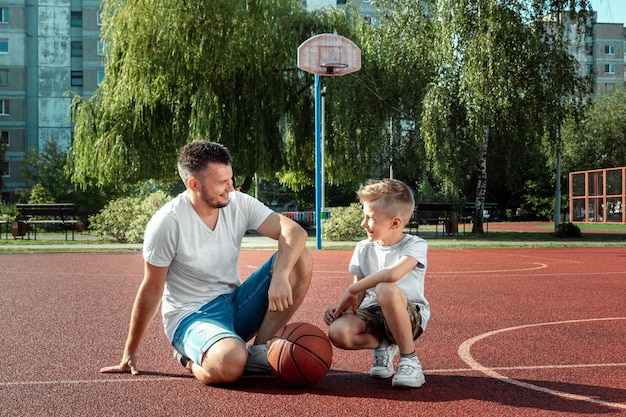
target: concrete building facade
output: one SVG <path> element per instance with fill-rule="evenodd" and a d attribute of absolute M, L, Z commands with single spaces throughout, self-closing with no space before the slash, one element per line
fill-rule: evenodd
<path fill-rule="evenodd" d="M 88 97 L 92 95 L 104 75 L 100 39 L 100 0 L 0 0 L 0 139 L 7 148 L 2 167 L 4 186 L 2 191 L 3 201 L 15 200 L 15 192 L 30 186 L 20 171 L 30 148 L 40 150 L 52 138 L 63 148 L 67 149 L 72 142 L 72 124 L 69 112 L 71 100 L 71 92 Z"/>

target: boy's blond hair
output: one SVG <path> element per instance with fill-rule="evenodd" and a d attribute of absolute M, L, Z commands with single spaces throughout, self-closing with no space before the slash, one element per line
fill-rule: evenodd
<path fill-rule="evenodd" d="M 385 212 L 391 216 L 398 216 L 406 223 L 410 220 L 415 208 L 414 194 L 410 187 L 401 181 L 394 179 L 384 179 L 382 180 L 369 180 L 367 185 L 361 185 L 358 190 L 357 194 L 361 203 L 367 203 L 376 208 Z"/>

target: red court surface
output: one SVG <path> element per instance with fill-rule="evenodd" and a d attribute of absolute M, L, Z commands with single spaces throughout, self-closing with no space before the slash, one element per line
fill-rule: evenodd
<path fill-rule="evenodd" d="M 121 357 L 131 305 L 142 275 L 141 254 L 0 254 L 0 303 L 2 348 L 0 352 L 0 416 L 323 416 L 551 416 L 626 415 L 626 247 L 603 248 L 430 249 L 426 293 L 432 305 L 432 317 L 426 332 L 415 344 L 424 368 L 427 383 L 419 389 L 402 391 L 392 389 L 390 380 L 373 380 L 367 374 L 372 361 L 370 351 L 348 352 L 335 349 L 332 369 L 324 379 L 312 388 L 288 388 L 272 376 L 246 376 L 233 386 L 203 387 L 174 360 L 157 315 L 144 341 L 139 358 L 140 376 L 99 374 L 100 367 L 117 363 Z M 314 250 L 314 279 L 306 300 L 292 321 L 309 321 L 326 330 L 321 316 L 326 307 L 335 303 L 351 279 L 346 272 L 350 250 Z M 244 277 L 270 254 L 269 250 L 243 251 L 239 263 Z"/>

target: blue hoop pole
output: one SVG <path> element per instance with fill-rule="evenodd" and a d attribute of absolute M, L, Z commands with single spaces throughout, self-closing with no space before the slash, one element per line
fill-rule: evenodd
<path fill-rule="evenodd" d="M 315 170 L 316 168 L 315 177 L 315 206 L 316 249 L 322 249 L 321 213 L 322 197 L 322 190 L 323 186 L 321 176 L 322 167 L 321 166 L 321 79 L 320 75 L 315 74 L 314 78 L 315 94 Z"/>

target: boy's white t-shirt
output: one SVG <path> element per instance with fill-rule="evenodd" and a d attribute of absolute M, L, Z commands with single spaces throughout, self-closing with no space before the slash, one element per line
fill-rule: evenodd
<path fill-rule="evenodd" d="M 349 272 L 353 275 L 360 277 L 365 277 L 383 268 L 391 266 L 404 256 L 410 256 L 417 260 L 418 265 L 397 282 L 397 284 L 410 302 L 418 306 L 422 317 L 421 328 L 425 330 L 430 314 L 430 306 L 424 295 L 425 275 L 427 267 L 427 254 L 428 244 L 424 239 L 413 235 L 405 235 L 403 240 L 393 246 L 382 246 L 376 242 L 365 240 L 358 243 L 354 251 L 349 266 Z M 359 308 L 365 308 L 379 304 L 373 288 L 366 289 L 366 295 Z"/>
<path fill-rule="evenodd" d="M 185 191 L 163 206 L 150 220 L 145 231 L 143 249 L 144 260 L 152 265 L 159 267 L 169 267 L 162 299 L 162 310 L 163 322 L 168 339 L 172 341 L 176 329 L 183 318 L 220 295 L 232 292 L 241 284 L 238 263 L 242 240 L 247 230 L 256 230 L 273 211 L 253 197 L 237 191 L 229 193 L 229 205 L 220 209 L 215 229 L 211 230 L 202 221 L 194 209 Z"/>

